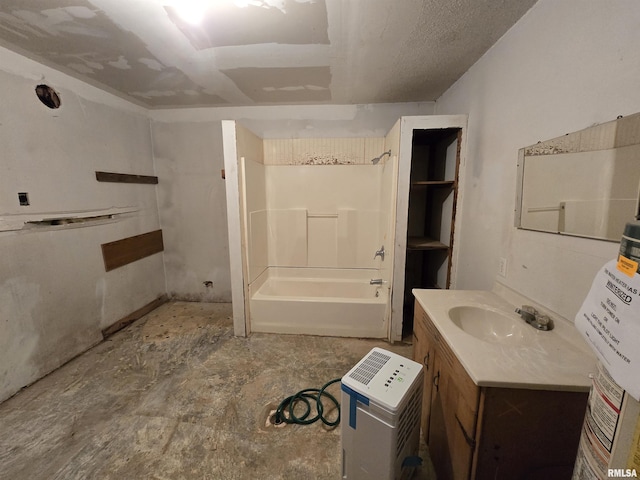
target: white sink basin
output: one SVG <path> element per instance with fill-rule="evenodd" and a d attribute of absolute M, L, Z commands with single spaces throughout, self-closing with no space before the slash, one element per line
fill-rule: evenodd
<path fill-rule="evenodd" d="M 596 358 L 572 322 L 557 316 L 553 317 L 555 325 L 553 330 L 542 332 L 528 325 L 514 311 L 518 305 L 533 305 L 532 300 L 512 291 L 503 289 L 504 297 L 490 291 L 419 289 L 413 289 L 416 300 L 440 335 L 460 361 L 477 386 L 589 392 L 592 382 L 589 376 L 596 371 Z"/>
<path fill-rule="evenodd" d="M 515 314 L 509 315 L 497 310 L 475 306 L 457 306 L 452 308 L 448 311 L 449 317 L 456 326 L 468 334 L 480 340 L 487 342 L 508 345 L 520 345 L 526 340 L 527 336 L 526 327 L 530 328 Z"/>

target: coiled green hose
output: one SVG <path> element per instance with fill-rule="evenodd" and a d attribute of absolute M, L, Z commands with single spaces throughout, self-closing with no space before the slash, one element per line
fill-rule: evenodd
<path fill-rule="evenodd" d="M 330 427 L 334 427 L 338 425 L 340 421 L 340 405 L 337 399 L 332 395 L 325 391 L 330 385 L 341 381 L 340 377 L 325 384 L 319 389 L 311 388 L 302 390 L 295 394 L 284 399 L 278 406 L 274 415 L 275 424 L 285 423 L 290 424 L 308 425 L 320 420 L 326 425 Z M 337 418 L 333 421 L 328 420 L 324 415 L 324 409 L 322 401 L 323 396 L 330 400 L 335 406 L 338 412 Z M 302 403 L 307 407 L 302 415 L 298 416 L 294 413 L 295 408 L 298 403 Z M 312 401 L 315 401 L 316 415 L 311 417 L 310 416 L 312 409 Z"/>

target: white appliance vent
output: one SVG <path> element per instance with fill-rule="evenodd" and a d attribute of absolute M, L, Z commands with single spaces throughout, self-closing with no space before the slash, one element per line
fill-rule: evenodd
<path fill-rule="evenodd" d="M 421 404 L 422 392 L 418 389 L 413 392 L 413 394 L 401 414 L 398 423 L 398 437 L 396 454 L 399 455 L 402 451 L 406 443 L 410 436 L 415 425 L 420 423 Z"/>
<path fill-rule="evenodd" d="M 349 376 L 351 378 L 367 386 L 369 383 L 386 363 L 391 359 L 391 357 L 380 352 L 373 350 L 364 360 Z"/>

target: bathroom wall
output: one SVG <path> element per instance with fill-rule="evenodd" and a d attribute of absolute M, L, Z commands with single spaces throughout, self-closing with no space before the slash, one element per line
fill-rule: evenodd
<path fill-rule="evenodd" d="M 159 179 L 158 196 L 160 219 L 165 237 L 165 264 L 168 295 L 173 298 L 190 301 L 217 302 L 230 302 L 231 298 L 225 181 L 223 177 L 224 162 L 220 121 L 200 121 L 170 122 L 154 122 L 152 128 L 154 161 Z M 262 163 L 262 142 L 250 132 L 238 126 L 238 155 Z"/>
<path fill-rule="evenodd" d="M 456 287 L 460 289 L 490 289 L 497 280 L 535 300 L 572 320 L 587 293 L 595 272 L 608 260 L 616 256 L 618 248 L 616 243 L 514 229 L 517 154 L 519 148 L 640 111 L 640 49 L 640 12 L 636 0 L 619 0 L 615 2 L 570 0 L 540 0 L 523 18 L 436 102 L 436 114 L 469 113 L 469 119 L 464 207 L 458 248 L 459 258 Z M 507 277 L 497 275 L 500 258 L 507 260 Z"/>
<path fill-rule="evenodd" d="M 40 214 L 126 207 L 133 211 L 113 221 L 40 227 L 19 231 L 0 231 L 0 393 L 0 402 L 103 339 L 100 331 L 166 293 L 161 252 L 106 273 L 100 244 L 159 229 L 155 185 L 100 183 L 95 179 L 95 170 L 148 175 L 154 175 L 149 122 L 145 111 L 67 76 L 0 48 L 0 86 L 3 104 L 0 114 L 0 143 L 2 147 L 0 183 L 0 224 L 6 225 L 22 215 Z M 40 103 L 35 94 L 35 85 L 46 82 L 57 90 L 62 100 L 61 108 L 52 110 Z M 19 206 L 17 192 L 29 192 L 30 206 Z"/>
<path fill-rule="evenodd" d="M 194 108 L 155 110 L 148 112 L 155 126 L 158 123 L 205 122 L 218 123 L 222 120 L 236 120 L 244 127 L 263 139 L 302 138 L 343 138 L 366 137 L 384 137 L 400 116 L 423 115 L 434 114 L 435 102 L 407 103 L 359 105 L 292 105 L 249 107 Z"/>
<path fill-rule="evenodd" d="M 177 124 L 158 123 L 153 125 L 153 156 L 158 179 L 158 203 L 165 244 L 165 267 L 167 283 L 167 293 L 173 298 L 190 301 L 230 301 L 228 248 L 216 248 L 226 244 L 226 203 L 219 193 L 224 191 L 224 180 L 222 176 L 223 163 L 220 125 L 206 122 L 186 122 Z"/>
<path fill-rule="evenodd" d="M 408 104 L 293 106 L 185 109 L 156 110 L 148 112 L 152 122 L 153 144 L 157 173 L 161 180 L 158 189 L 160 215 L 164 234 L 168 241 L 165 246 L 167 284 L 168 292 L 187 298 L 214 298 L 223 301 L 231 301 L 231 281 L 229 275 L 229 245 L 227 229 L 225 181 L 220 178 L 220 171 L 224 166 L 222 147 L 221 120 L 235 120 L 262 139 L 342 138 L 384 137 L 398 119 L 404 115 L 428 115 L 434 112 L 434 102 Z M 201 283 L 207 280 L 214 281 L 209 290 Z M 207 184 L 199 189 L 195 196 L 192 185 Z"/>

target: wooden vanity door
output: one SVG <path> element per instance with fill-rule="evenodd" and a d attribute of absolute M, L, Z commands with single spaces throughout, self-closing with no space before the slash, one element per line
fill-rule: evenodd
<path fill-rule="evenodd" d="M 432 392 L 435 352 L 435 339 L 428 327 L 434 328 L 420 305 L 416 302 L 414 321 L 413 344 L 413 360 L 422 364 L 425 370 L 423 389 L 421 423 L 421 433 L 427 445 L 429 444 L 429 429 L 431 405 L 431 392 Z"/>
<path fill-rule="evenodd" d="M 446 343 L 440 341 L 436 354 L 433 379 L 429 441 L 429 452 L 439 480 L 466 480 L 470 477 L 476 440 L 475 440 L 479 399 L 479 389 L 468 376 L 459 361 L 453 356 Z"/>

